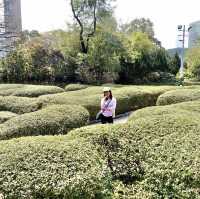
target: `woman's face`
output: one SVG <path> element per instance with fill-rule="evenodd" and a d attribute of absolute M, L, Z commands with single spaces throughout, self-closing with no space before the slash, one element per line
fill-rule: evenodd
<path fill-rule="evenodd" d="M 110 92 L 108 91 L 106 92 L 104 92 L 104 96 L 106 97 L 110 97 Z"/>

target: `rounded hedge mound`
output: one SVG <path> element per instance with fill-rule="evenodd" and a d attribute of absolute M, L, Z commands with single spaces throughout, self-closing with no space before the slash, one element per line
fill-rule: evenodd
<path fill-rule="evenodd" d="M 65 87 L 65 91 L 75 91 L 84 89 L 88 88 L 88 85 L 80 84 L 70 84 Z"/>
<path fill-rule="evenodd" d="M 38 102 L 37 98 L 20 97 L 12 96 L 6 96 L 4 97 L 0 96 L 0 111 L 8 111 L 19 114 L 27 113 L 36 111 L 42 108 L 42 104 Z"/>
<path fill-rule="evenodd" d="M 148 106 L 152 106 L 156 104 L 158 96 L 167 91 L 175 88 L 176 87 L 168 86 L 125 86 L 127 87 L 115 88 L 112 89 L 114 95 L 117 99 L 117 107 L 116 114 L 119 114 L 134 110 Z M 95 119 L 96 114 L 100 108 L 100 101 L 103 96 L 102 93 L 102 87 L 90 87 L 88 88 L 74 92 L 69 92 L 51 95 L 48 95 L 39 97 L 39 102 L 45 106 L 51 104 L 69 104 L 76 105 L 76 104 L 84 106 L 88 110 L 90 114 L 90 120 Z"/>
<path fill-rule="evenodd" d="M 14 92 L 11 94 L 15 96 L 28 97 L 37 97 L 42 95 L 53 94 L 65 92 L 63 91 L 65 90 L 61 88 L 56 86 L 51 86 L 35 85 L 24 85 L 22 88 L 18 89 Z"/>
<path fill-rule="evenodd" d="M 200 114 L 200 100 L 196 100 L 196 101 L 183 102 L 181 103 L 169 105 L 163 106 L 158 106 L 148 107 L 138 110 L 131 114 L 130 118 L 129 116 L 129 121 L 131 121 L 140 118 L 163 115 L 169 114 L 168 115 L 172 114 L 172 115 L 177 113 L 180 114 L 182 113 L 185 114 L 191 115 Z"/>
<path fill-rule="evenodd" d="M 7 198 L 80 198 L 86 199 L 99 198 L 142 198 L 199 198 L 199 193 L 198 188 L 200 176 L 199 174 L 200 162 L 199 152 L 200 148 L 200 115 L 174 114 L 173 115 L 155 116 L 147 118 L 141 118 L 123 125 L 110 125 L 87 127 L 75 130 L 64 136 L 29 137 L 0 142 L 0 192 Z"/>
<path fill-rule="evenodd" d="M 3 123 L 8 120 L 19 115 L 16 114 L 11 112 L 5 111 L 0 111 L 0 123 Z"/>
<path fill-rule="evenodd" d="M 197 188 L 200 177 L 199 173 L 200 159 L 199 153 L 200 147 L 200 114 L 176 113 L 174 114 L 160 115 L 137 119 L 124 125 L 119 125 L 111 127 L 103 127 L 83 128 L 72 131 L 69 135 L 76 139 L 84 139 L 98 145 L 97 149 L 102 149 L 104 156 L 112 166 L 111 172 L 114 167 L 113 179 L 117 179 L 117 181 L 113 180 L 114 184 L 114 195 L 118 198 L 133 198 L 136 196 L 139 198 L 198 198 L 199 194 Z"/>
<path fill-rule="evenodd" d="M 64 89 L 60 88 L 56 86 L 52 86 L 36 85 L 18 84 L 0 84 L 0 95 L 3 96 L 9 96 L 9 95 L 25 97 L 37 97 L 42 95 L 53 94 L 64 92 Z"/>
<path fill-rule="evenodd" d="M 0 95 L 3 96 L 8 96 L 12 94 L 12 93 L 18 89 L 22 88 L 23 86 L 23 84 L 0 84 Z"/>
<path fill-rule="evenodd" d="M 160 96 L 159 97 L 157 101 L 157 105 L 165 105 L 174 104 L 182 102 L 192 101 L 200 99 L 200 90 L 198 89 L 180 89 L 178 90 L 174 90 L 167 92 Z"/>
<path fill-rule="evenodd" d="M 32 113 L 28 113 L 15 117 L 0 125 L 0 140 L 3 140 L 18 137 L 25 136 L 48 135 L 65 134 L 72 129 L 80 127 L 85 125 L 88 123 L 89 115 L 88 111 L 83 108 L 84 107 L 78 106 L 58 105 L 54 105 Z"/>
<path fill-rule="evenodd" d="M 135 120 L 139 118 L 150 117 L 169 114 L 173 114 L 178 112 L 179 113 L 186 113 L 190 114 L 190 112 L 186 110 L 178 108 L 179 107 L 169 106 L 155 106 L 151 107 L 148 107 L 138 110 L 131 114 L 128 120 L 129 121 Z"/>
<path fill-rule="evenodd" d="M 79 140 L 74 140 L 70 141 L 64 136 L 49 136 L 43 137 L 40 136 L 36 137 L 31 137 L 9 140 L 11 141 L 0 141 L 0 193 L 6 198 L 16 198 L 25 199 L 30 198 L 34 199 L 51 198 L 59 199 L 64 198 L 76 199 L 80 198 L 84 199 L 103 198 L 109 197 L 111 179 L 109 179 L 109 174 L 104 167 L 104 163 L 93 146 Z"/>

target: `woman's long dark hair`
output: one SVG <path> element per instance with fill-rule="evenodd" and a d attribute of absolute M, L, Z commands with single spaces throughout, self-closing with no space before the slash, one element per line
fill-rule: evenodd
<path fill-rule="evenodd" d="M 108 97 L 112 100 L 113 97 L 112 92 L 113 91 L 109 91 L 110 95 L 110 97 Z M 104 96 L 105 98 L 105 93 Z"/>

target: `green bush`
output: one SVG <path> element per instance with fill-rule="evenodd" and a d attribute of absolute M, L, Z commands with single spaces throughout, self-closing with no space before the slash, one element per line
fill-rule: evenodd
<path fill-rule="evenodd" d="M 7 139 L 24 136 L 39 135 L 48 135 L 65 134 L 72 129 L 80 127 L 86 125 L 88 121 L 89 115 L 87 111 L 83 107 L 79 106 L 56 105 L 54 105 L 32 113 L 28 113 L 15 117 L 0 125 L 0 140 Z"/>
<path fill-rule="evenodd" d="M 37 97 L 43 95 L 51 94 L 60 93 L 64 92 L 64 89 L 54 86 L 48 86 L 32 85 L 25 85 L 25 86 L 15 91 L 12 95 L 16 96 L 27 97 Z"/>
<path fill-rule="evenodd" d="M 181 102 L 192 101 L 200 99 L 200 90 L 198 89 L 187 89 L 183 88 L 185 89 L 174 90 L 167 92 L 160 96 L 159 97 L 157 101 L 157 105 L 164 105 L 180 103 Z"/>
<path fill-rule="evenodd" d="M 200 104 L 200 100 L 198 100 L 196 101 L 183 102 L 181 103 L 175 104 L 163 106 L 158 106 L 148 107 L 138 110 L 131 114 L 130 118 L 129 116 L 129 121 L 135 120 L 139 118 L 151 117 L 158 116 L 169 115 L 177 113 L 180 114 L 185 114 L 192 115 L 199 114 L 200 112 L 200 108 L 199 110 Z"/>
<path fill-rule="evenodd" d="M 0 142 L 0 191 L 6 198 L 32 198 L 36 199 L 45 198 L 81 198 L 85 199 L 100 198 L 174 198 L 199 198 L 198 186 L 199 184 L 199 177 L 200 123 L 200 114 L 176 113 L 172 114 L 160 115 L 155 115 L 143 118 L 138 118 L 125 124 L 115 125 L 104 125 L 88 127 L 77 129 L 64 136 L 29 137 Z"/>
<path fill-rule="evenodd" d="M 18 97 L 14 96 L 8 96 L 4 97 L 0 96 L 0 111 L 8 111 L 19 114 L 27 113 L 36 111 L 40 109 L 41 107 L 41 103 L 38 102 L 37 98 Z"/>
<path fill-rule="evenodd" d="M 0 111 L 0 123 L 3 123 L 8 120 L 12 118 L 17 116 L 17 114 L 10 112 L 6 111 L 2 111 L 1 113 Z"/>
<path fill-rule="evenodd" d="M 81 84 L 70 84 L 65 87 L 65 91 L 75 91 L 84 89 L 88 87 L 87 85 Z"/>
<path fill-rule="evenodd" d="M 18 89 L 22 88 L 23 86 L 23 84 L 0 84 L 0 95 L 2 96 L 6 96 L 14 94 L 12 93 L 14 92 Z"/>
<path fill-rule="evenodd" d="M 43 95 L 59 93 L 64 92 L 64 89 L 55 86 L 51 86 L 35 85 L 17 84 L 0 84 L 0 95 L 3 96 L 9 96 L 9 95 L 25 97 L 37 97 Z"/>
<path fill-rule="evenodd" d="M 113 198 L 186 198 L 199 198 L 199 193 L 197 189 L 200 177 L 199 174 L 200 124 L 200 114 L 190 114 L 181 112 L 183 113 L 177 113 L 162 115 L 155 115 L 143 118 L 138 118 L 124 125 L 119 125 L 103 127 L 84 128 L 78 129 L 69 134 L 75 139 L 85 139 L 97 144 L 97 148 L 102 150 L 101 154 L 105 157 L 112 167 L 111 172 L 113 176 L 114 188 L 114 194 Z"/>
<path fill-rule="evenodd" d="M 117 108 L 116 113 L 118 114 L 144 107 L 149 106 L 155 105 L 157 100 L 158 96 L 165 92 L 169 90 L 175 89 L 175 87 L 169 86 L 126 86 L 124 87 L 116 88 L 116 87 L 112 89 L 114 95 L 117 99 Z M 94 119 L 96 114 L 100 108 L 100 101 L 103 96 L 102 91 L 103 87 L 90 87 L 79 91 L 63 93 L 52 95 L 48 95 L 39 97 L 39 102 L 45 106 L 49 104 L 69 104 L 76 105 L 76 104 L 84 106 L 88 110 L 90 114 L 90 119 Z"/>
<path fill-rule="evenodd" d="M 101 159 L 93 146 L 79 140 L 74 140 L 70 141 L 64 136 L 50 136 L 42 137 L 30 137 L 0 142 L 0 193 L 4 195 L 7 198 L 18 198 L 25 199 L 30 198 L 34 199 L 51 198 L 59 199 L 62 198 L 79 199 L 77 198 L 87 199 L 100 198 L 98 199 L 108 198 L 110 184 L 109 173 L 103 168 L 104 164 L 103 160 Z"/>

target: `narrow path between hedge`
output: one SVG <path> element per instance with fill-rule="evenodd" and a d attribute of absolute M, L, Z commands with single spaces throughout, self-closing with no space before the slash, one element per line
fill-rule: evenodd
<path fill-rule="evenodd" d="M 133 112 L 126 112 L 128 113 L 121 114 L 117 116 L 116 117 L 114 120 L 114 122 L 115 124 L 120 123 L 126 123 L 127 122 L 129 117 L 132 113 Z M 93 121 L 89 124 L 92 125 L 100 124 L 100 121 Z"/>

